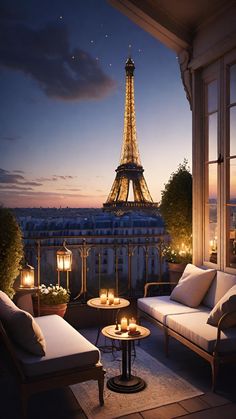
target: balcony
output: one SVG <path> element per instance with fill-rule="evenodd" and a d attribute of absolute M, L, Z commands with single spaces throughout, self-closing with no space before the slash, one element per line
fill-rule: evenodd
<path fill-rule="evenodd" d="M 70 283 L 72 294 L 65 317 L 67 321 L 92 343 L 96 342 L 97 330 L 100 320 L 94 310 L 85 303 L 88 298 L 96 297 L 101 287 L 115 288 L 117 295 L 127 298 L 131 303 L 129 309 L 125 312 L 130 316 L 136 316 L 136 300 L 143 295 L 144 284 L 154 280 L 162 280 L 167 277 L 165 262 L 162 253 L 162 248 L 168 237 L 162 234 L 132 234 L 128 236 L 124 234 L 94 235 L 58 235 L 58 231 L 49 231 L 47 237 L 45 232 L 25 238 L 25 249 L 28 261 L 36 267 L 36 281 L 47 283 L 56 283 L 58 279 L 56 268 L 56 252 L 66 238 L 68 248 L 73 252 L 73 269 L 70 275 Z M 172 403 L 143 411 L 141 410 L 132 414 L 123 416 L 123 418 L 172 418 L 177 417 L 198 418 L 221 417 L 224 413 L 228 419 L 236 416 L 235 393 L 235 366 L 225 365 L 221 367 L 216 395 L 211 392 L 211 377 L 209 364 L 174 339 L 170 342 L 170 357 L 166 358 L 164 353 L 163 332 L 148 322 L 143 320 L 142 324 L 151 330 L 151 335 L 140 343 L 140 348 L 166 366 L 179 377 L 198 389 L 203 394 Z M 32 396 L 29 405 L 29 418 L 50 418 L 54 417 L 86 419 L 86 415 L 69 387 L 45 392 Z M 13 371 L 8 369 L 9 360 L 4 352 L 1 367 L 2 374 L 0 381 L 3 409 L 7 418 L 17 419 L 20 402 L 16 391 Z M 11 398 L 14 391 L 15 405 L 10 402 L 8 389 L 11 385 Z M 102 344 L 103 336 L 99 337 L 98 345 Z M 66 280 L 61 271 L 61 283 Z M 168 285 L 163 291 L 170 291 Z M 134 367 L 137 361 L 133 358 Z M 109 324 L 109 316 L 105 321 Z M 121 359 L 118 351 L 116 356 Z"/>

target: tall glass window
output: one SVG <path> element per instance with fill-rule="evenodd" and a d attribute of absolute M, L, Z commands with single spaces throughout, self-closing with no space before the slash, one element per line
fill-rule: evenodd
<path fill-rule="evenodd" d="M 217 264 L 217 240 L 218 216 L 217 212 L 218 198 L 218 99 L 217 101 L 218 93 L 217 79 L 205 84 L 205 251 L 204 260 Z"/>
<path fill-rule="evenodd" d="M 226 192 L 227 222 L 227 256 L 226 261 L 228 267 L 236 268 L 236 64 L 232 64 L 234 65 L 229 66 L 228 77 L 228 104 L 227 108 L 228 114 L 228 140 L 228 145 L 226 155 L 226 174 L 227 172 L 226 181 Z"/>

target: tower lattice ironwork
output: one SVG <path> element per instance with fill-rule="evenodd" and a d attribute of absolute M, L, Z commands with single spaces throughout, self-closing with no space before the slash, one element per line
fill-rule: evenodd
<path fill-rule="evenodd" d="M 104 210 L 114 211 L 120 213 L 126 212 L 132 210 L 157 210 L 158 204 L 153 202 L 153 201 L 143 174 L 144 170 L 141 163 L 138 147 L 136 131 L 135 100 L 134 102 L 134 72 L 135 68 L 133 60 L 130 57 L 126 62 L 125 68 L 126 74 L 126 86 L 125 103 L 124 124 L 123 141 L 121 153 L 120 164 L 116 170 L 117 173 L 107 200 L 103 205 Z M 131 184 L 133 188 L 133 200 L 128 200 Z"/>

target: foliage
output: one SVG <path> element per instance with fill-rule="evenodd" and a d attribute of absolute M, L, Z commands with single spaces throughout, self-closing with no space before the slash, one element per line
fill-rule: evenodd
<path fill-rule="evenodd" d="M 51 283 L 49 286 L 45 286 L 43 283 L 39 288 L 39 292 L 40 304 L 51 305 L 63 304 L 68 302 L 70 297 L 70 295 L 69 291 L 58 285 L 54 286 Z"/>
<path fill-rule="evenodd" d="M 180 164 L 176 172 L 172 173 L 169 180 L 161 194 L 160 212 L 163 217 L 166 229 L 171 238 L 171 242 L 169 246 L 167 246 L 166 253 L 168 259 L 168 255 L 177 263 L 177 259 L 183 261 L 188 255 L 187 260 L 191 262 L 192 244 L 192 176 L 187 165 L 187 160 L 184 160 L 184 163 Z M 170 248 L 168 252 L 168 247 Z"/>
<path fill-rule="evenodd" d="M 20 263 L 23 257 L 23 249 L 22 236 L 20 228 L 17 222 L 15 217 L 10 210 L 6 208 L 0 207 L 0 289 L 4 292 L 11 298 L 13 297 L 14 293 L 13 285 L 16 278 L 19 275 Z"/>
<path fill-rule="evenodd" d="M 185 251 L 186 250 L 175 249 L 170 245 L 163 248 L 163 255 L 165 258 L 167 262 L 174 263 L 191 263 L 192 261 L 192 251 L 191 253 L 190 249 Z"/>

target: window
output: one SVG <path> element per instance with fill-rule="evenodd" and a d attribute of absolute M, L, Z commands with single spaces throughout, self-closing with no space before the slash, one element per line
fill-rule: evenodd
<path fill-rule="evenodd" d="M 228 141 L 226 145 L 226 183 L 227 187 L 226 192 L 226 215 L 227 219 L 226 224 L 226 237 L 227 242 L 226 246 L 227 252 L 227 266 L 234 268 L 236 268 L 236 62 L 227 66 L 226 74 L 227 78 L 227 113 L 226 117 L 227 121 L 227 133 Z"/>
<path fill-rule="evenodd" d="M 195 175 L 203 178 L 196 181 L 197 186 L 196 190 L 202 204 L 195 204 L 198 212 L 202 206 L 202 216 L 195 214 L 195 233 L 201 224 L 203 235 L 197 234 L 198 239 L 195 243 L 196 252 L 199 262 L 201 259 L 204 264 L 217 267 L 218 269 L 235 272 L 236 266 L 236 51 L 233 51 L 203 70 L 201 74 L 201 89 L 197 92 L 195 100 L 202 104 L 202 117 L 197 120 L 203 134 L 199 136 L 199 140 L 195 139 L 194 149 L 200 158 L 199 166 L 195 161 L 196 170 Z"/>

